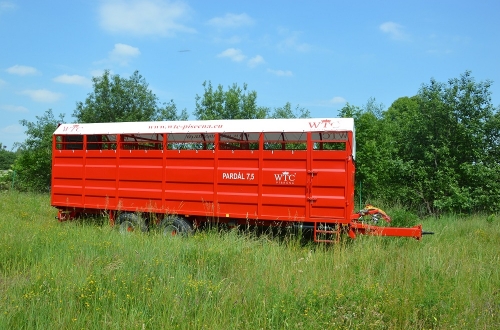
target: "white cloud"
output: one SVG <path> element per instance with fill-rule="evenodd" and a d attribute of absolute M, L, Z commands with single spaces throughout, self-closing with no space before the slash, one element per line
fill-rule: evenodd
<path fill-rule="evenodd" d="M 426 51 L 427 54 L 434 55 L 447 55 L 452 53 L 454 52 L 450 49 L 430 49 Z"/>
<path fill-rule="evenodd" d="M 305 52 L 310 51 L 311 47 L 310 45 L 306 43 L 299 43 L 296 36 L 291 36 L 281 41 L 278 45 L 279 48 L 286 49 L 293 49 L 300 52 Z"/>
<path fill-rule="evenodd" d="M 225 57 L 229 58 L 233 61 L 238 62 L 240 62 L 246 59 L 246 57 L 242 52 L 241 50 L 232 48 L 228 48 L 230 49 L 227 49 L 221 53 L 216 56 L 219 57 Z"/>
<path fill-rule="evenodd" d="M 224 51 L 218 54 L 217 57 L 224 58 L 228 58 L 235 62 L 242 62 L 246 60 L 247 56 L 243 54 L 243 53 L 240 49 L 230 48 L 229 48 Z M 265 62 L 264 58 L 260 55 L 256 55 L 247 61 L 247 65 L 252 68 L 253 68 L 261 64 L 264 64 Z"/>
<path fill-rule="evenodd" d="M 237 35 L 226 38 L 223 38 L 217 37 L 213 39 L 215 43 L 219 43 L 236 44 L 241 43 L 243 39 L 241 38 L 243 37 L 237 36 L 235 36 Z"/>
<path fill-rule="evenodd" d="M 14 9 L 16 8 L 16 6 L 13 2 L 7 1 L 0 1 L 0 12 L 1 12 Z"/>
<path fill-rule="evenodd" d="M 79 75 L 70 75 L 64 74 L 54 78 L 53 81 L 60 83 L 66 84 L 70 84 L 86 86 L 91 85 L 91 81 L 87 78 Z"/>
<path fill-rule="evenodd" d="M 251 17 L 244 13 L 242 14 L 233 14 L 229 13 L 222 17 L 216 17 L 209 20 L 207 24 L 220 28 L 233 28 L 243 26 L 250 26 L 254 24 L 254 20 Z"/>
<path fill-rule="evenodd" d="M 326 100 L 317 100 L 310 104 L 311 106 L 322 107 L 332 107 L 333 105 L 344 104 L 348 101 L 344 98 L 340 96 L 334 96 L 333 98 Z"/>
<path fill-rule="evenodd" d="M 294 31 L 290 31 L 284 28 L 279 28 L 279 34 L 285 36 L 277 45 L 279 49 L 283 50 L 287 50 L 291 49 L 300 52 L 307 52 L 311 50 L 311 45 L 300 41 L 299 38 L 301 33 Z"/>
<path fill-rule="evenodd" d="M 223 40 L 223 41 L 231 44 L 235 44 L 240 43 L 242 42 L 242 38 L 239 36 L 233 36 L 228 38 Z"/>
<path fill-rule="evenodd" d="M 346 99 L 343 99 L 345 98 L 338 96 L 336 96 L 331 99 L 330 99 L 328 103 L 335 104 L 341 104 L 346 103 Z"/>
<path fill-rule="evenodd" d="M 6 105 L 2 105 L 1 104 L 0 109 L 10 112 L 19 113 L 24 113 L 28 112 L 28 109 L 22 106 Z"/>
<path fill-rule="evenodd" d="M 105 70 L 95 69 L 97 70 L 93 70 L 90 72 L 92 77 L 100 77 L 104 74 Z M 110 75 L 114 75 L 113 71 L 111 69 L 110 71 Z"/>
<path fill-rule="evenodd" d="M 23 126 L 16 124 L 15 125 L 11 125 L 4 127 L 3 126 L 0 130 L 1 133 L 12 134 L 18 134 L 23 133 L 24 129 Z"/>
<path fill-rule="evenodd" d="M 287 70 L 279 70 L 267 69 L 268 72 L 278 76 L 284 76 L 289 77 L 293 76 L 293 73 L 291 71 Z"/>
<path fill-rule="evenodd" d="M 23 76 L 28 75 L 34 75 L 39 73 L 37 69 L 33 67 L 20 65 L 15 65 L 11 67 L 5 70 L 9 73 Z"/>
<path fill-rule="evenodd" d="M 109 54 L 109 59 L 113 61 L 118 62 L 122 65 L 127 65 L 132 59 L 133 58 L 139 56 L 141 53 L 138 48 L 129 45 L 118 43 L 119 44 L 115 44 L 113 49 Z"/>
<path fill-rule="evenodd" d="M 179 32 L 187 32 L 191 33 L 196 32 L 193 28 L 188 27 L 178 22 L 187 18 L 190 10 L 189 6 L 185 3 L 181 1 L 172 2 L 165 0 L 133 0 L 129 1 L 121 0 L 105 0 L 99 8 L 100 22 L 101 27 L 106 30 L 114 33 L 119 32 L 130 33 L 138 35 L 149 35 L 172 36 Z"/>
<path fill-rule="evenodd" d="M 113 51 L 110 53 L 114 56 L 123 57 L 135 57 L 141 54 L 138 48 L 124 44 L 118 43 L 119 44 L 115 44 Z"/>
<path fill-rule="evenodd" d="M 382 23 L 379 27 L 380 30 L 385 33 L 389 35 L 393 39 L 398 40 L 402 40 L 407 38 L 407 36 L 404 32 L 404 27 L 399 24 L 392 22 L 388 22 Z"/>
<path fill-rule="evenodd" d="M 63 95 L 59 93 L 54 92 L 44 89 L 39 89 L 37 90 L 25 90 L 21 92 L 21 94 L 29 96 L 33 101 L 40 102 L 55 102 L 59 100 Z"/>
<path fill-rule="evenodd" d="M 24 133 L 25 128 L 22 125 L 18 124 L 14 124 L 8 126 L 0 127 L 0 143 L 1 141 L 3 146 L 10 146 L 11 150 L 14 150 L 13 145 L 17 142 L 23 141 L 27 138 L 26 137 Z"/>
<path fill-rule="evenodd" d="M 7 84 L 7 82 L 3 81 L 5 80 L 0 79 L 0 87 L 1 87 Z"/>
<path fill-rule="evenodd" d="M 264 58 L 262 56 L 258 55 L 252 58 L 248 61 L 248 65 L 251 67 L 255 67 L 261 64 L 264 64 L 265 62 Z"/>

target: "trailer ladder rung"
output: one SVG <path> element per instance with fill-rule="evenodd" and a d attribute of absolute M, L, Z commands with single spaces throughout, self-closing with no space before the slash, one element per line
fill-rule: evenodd
<path fill-rule="evenodd" d="M 336 224 L 330 225 L 335 227 L 337 229 L 330 229 L 331 227 L 326 225 L 326 224 L 314 222 L 314 241 L 316 242 L 329 243 L 338 243 L 340 240 L 340 231 L 341 233 L 340 225 L 334 225 Z"/>

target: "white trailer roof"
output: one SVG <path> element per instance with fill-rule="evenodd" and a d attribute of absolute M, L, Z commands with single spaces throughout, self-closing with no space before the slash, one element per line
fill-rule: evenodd
<path fill-rule="evenodd" d="M 186 121 L 166 121 L 142 122 L 89 123 L 61 124 L 54 133 L 56 135 L 74 135 L 123 134 L 180 133 L 212 133 L 235 132 L 303 132 L 340 131 L 345 132 L 350 131 L 354 132 L 354 122 L 353 118 L 308 118 L 304 119 L 252 119 L 230 120 Z"/>

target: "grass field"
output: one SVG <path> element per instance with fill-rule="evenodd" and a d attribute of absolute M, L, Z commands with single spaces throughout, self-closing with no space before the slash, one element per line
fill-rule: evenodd
<path fill-rule="evenodd" d="M 292 237 L 278 239 L 267 236 L 233 231 L 219 233 L 215 230 L 200 231 L 188 238 L 167 238 L 155 233 L 123 235 L 105 223 L 91 223 L 87 221 L 59 222 L 54 219 L 56 212 L 50 205 L 49 196 L 5 192 L 0 194 L 0 329 L 500 329 L 500 218 L 496 216 L 449 217 L 423 221 L 424 229 L 434 231 L 435 235 L 424 237 L 422 241 L 398 238 L 364 237 L 334 245 L 306 244 Z"/>

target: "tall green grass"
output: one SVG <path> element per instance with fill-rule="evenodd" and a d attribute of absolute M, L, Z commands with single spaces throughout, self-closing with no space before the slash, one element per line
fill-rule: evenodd
<path fill-rule="evenodd" d="M 450 217 L 423 221 L 424 229 L 436 232 L 420 241 L 402 238 L 362 237 L 335 245 L 305 244 L 292 236 L 278 239 L 269 236 L 229 231 L 203 230 L 188 238 L 167 238 L 155 233 L 123 235 L 106 223 L 92 223 L 85 221 L 57 222 L 55 209 L 50 208 L 49 196 L 9 192 L 0 194 L 0 329 L 346 329 L 500 329 L 500 219 L 494 216 L 459 218 Z"/>

